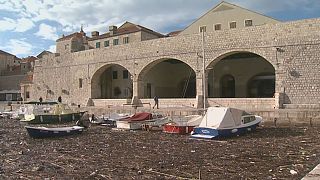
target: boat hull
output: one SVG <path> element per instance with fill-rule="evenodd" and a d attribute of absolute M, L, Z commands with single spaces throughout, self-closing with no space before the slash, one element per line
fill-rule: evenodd
<path fill-rule="evenodd" d="M 193 131 L 194 127 L 195 126 L 184 126 L 173 124 L 167 124 L 163 126 L 163 132 L 167 133 L 176 134 L 189 134 Z"/>
<path fill-rule="evenodd" d="M 217 129 L 208 127 L 198 127 L 194 128 L 193 132 L 191 133 L 191 137 L 193 138 L 212 139 L 219 138 L 230 137 L 244 134 L 248 132 L 255 131 L 258 125 L 259 125 L 259 121 L 258 123 L 246 126 L 230 128 L 221 129 Z"/>
<path fill-rule="evenodd" d="M 68 136 L 82 133 L 84 128 L 79 126 L 65 127 L 59 128 L 55 128 L 37 127 L 33 127 L 27 126 L 25 127 L 30 137 L 37 138 L 50 138 Z"/>
<path fill-rule="evenodd" d="M 142 128 L 142 123 L 143 125 L 144 121 L 129 121 L 119 120 L 121 121 L 116 121 L 116 127 L 119 129 L 135 130 L 141 130 Z"/>
<path fill-rule="evenodd" d="M 146 126 L 151 127 L 159 127 L 168 122 L 168 118 L 166 117 L 162 117 L 164 118 L 159 118 L 147 120 L 137 121 L 132 121 L 122 120 L 116 121 L 116 125 L 118 129 L 136 130 L 146 129 L 145 128 Z"/>
<path fill-rule="evenodd" d="M 80 119 L 85 112 L 78 112 L 76 113 L 62 114 L 56 115 L 50 114 L 36 115 L 32 115 L 32 117 L 30 119 L 26 118 L 24 118 L 28 120 L 21 120 L 21 122 L 26 122 L 29 124 L 49 124 L 60 123 L 64 123 L 76 121 L 80 120 Z"/>

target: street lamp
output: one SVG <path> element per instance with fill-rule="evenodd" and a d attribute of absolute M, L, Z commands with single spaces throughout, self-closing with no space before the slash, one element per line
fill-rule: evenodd
<path fill-rule="evenodd" d="M 204 30 L 202 30 L 202 54 L 203 66 L 203 70 L 202 68 L 203 72 L 201 73 L 203 73 L 202 77 L 203 93 L 203 108 L 205 112 L 206 106 L 206 86 L 205 82 L 206 84 L 205 75 L 205 57 L 204 42 L 205 44 L 204 40 L 205 42 L 204 35 Z"/>

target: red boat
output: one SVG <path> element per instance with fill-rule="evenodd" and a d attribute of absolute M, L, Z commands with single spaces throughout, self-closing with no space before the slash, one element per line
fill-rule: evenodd
<path fill-rule="evenodd" d="M 190 134 L 193 130 L 194 126 L 186 126 L 180 125 L 176 123 L 168 123 L 163 126 L 163 132 L 167 133 L 180 134 Z"/>
<path fill-rule="evenodd" d="M 186 116 L 175 119 L 171 122 L 164 125 L 163 128 L 163 132 L 167 133 L 182 134 L 189 134 L 193 131 L 194 127 L 199 125 L 203 117 L 200 115 L 188 115 L 190 116 Z"/>

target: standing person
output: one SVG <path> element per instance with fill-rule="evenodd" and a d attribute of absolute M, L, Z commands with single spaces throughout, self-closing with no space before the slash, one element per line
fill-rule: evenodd
<path fill-rule="evenodd" d="M 158 97 L 156 96 L 154 96 L 154 103 L 155 103 L 153 107 L 153 109 L 154 109 L 156 105 L 157 109 L 159 109 L 158 104 L 159 104 Z"/>
<path fill-rule="evenodd" d="M 58 102 L 61 103 L 62 103 L 62 99 L 60 95 L 58 98 Z"/>
<path fill-rule="evenodd" d="M 42 97 L 40 97 L 39 100 L 40 104 L 43 100 Z"/>

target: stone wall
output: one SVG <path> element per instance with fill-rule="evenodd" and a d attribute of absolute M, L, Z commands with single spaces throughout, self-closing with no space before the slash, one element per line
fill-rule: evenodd
<path fill-rule="evenodd" d="M 318 104 L 320 96 L 320 56 L 317 54 L 320 49 L 320 19 L 310 19 L 299 21 L 265 25 L 261 26 L 230 30 L 224 30 L 206 34 L 205 41 L 206 65 L 210 67 L 226 56 L 238 52 L 249 52 L 257 54 L 264 58 L 274 66 L 276 75 L 276 92 L 283 96 L 284 103 L 291 104 Z M 196 72 L 197 78 L 197 96 L 202 95 L 201 72 L 202 64 L 202 59 L 199 55 L 202 51 L 201 34 L 163 38 L 105 48 L 95 49 L 67 54 L 62 54 L 56 58 L 54 55 L 44 58 L 36 63 L 34 78 L 34 94 L 41 95 L 46 95 L 48 89 L 55 93 L 50 95 L 50 98 L 56 98 L 61 95 L 65 98 L 67 102 L 72 102 L 78 104 L 86 104 L 91 95 L 91 78 L 99 69 L 107 64 L 117 64 L 126 68 L 133 75 L 134 83 L 134 95 L 139 98 L 139 77 L 143 76 L 152 65 L 162 61 L 164 59 L 171 58 L 180 60 L 186 63 Z M 79 89 L 78 84 L 78 78 L 84 78 L 84 84 L 83 88 Z M 62 94 L 63 89 L 67 90 L 70 94 Z M 54 77 L 55 81 L 51 81 Z"/>

